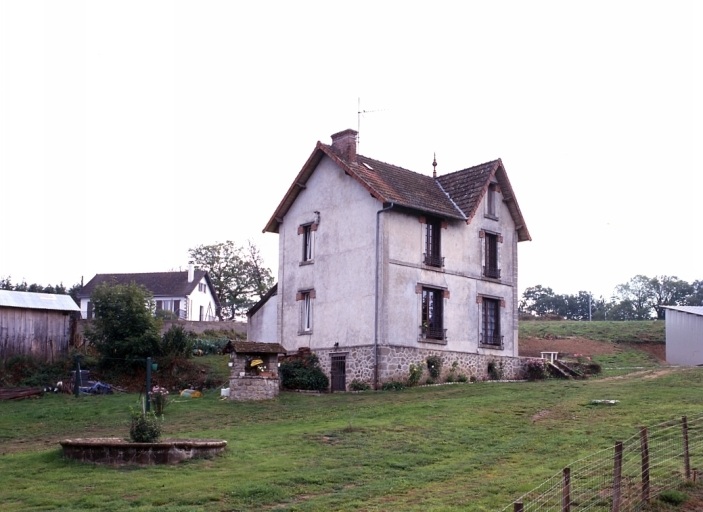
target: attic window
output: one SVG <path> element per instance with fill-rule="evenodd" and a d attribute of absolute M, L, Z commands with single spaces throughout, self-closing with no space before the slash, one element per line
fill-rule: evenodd
<path fill-rule="evenodd" d="M 368 163 L 364 162 L 363 161 L 363 165 L 368 169 L 373 171 L 374 170 Z"/>
<path fill-rule="evenodd" d="M 499 191 L 498 187 L 496 183 L 490 183 L 487 191 L 486 198 L 486 212 L 485 216 L 492 219 L 497 219 L 497 210 L 496 206 L 497 198 L 497 194 Z"/>

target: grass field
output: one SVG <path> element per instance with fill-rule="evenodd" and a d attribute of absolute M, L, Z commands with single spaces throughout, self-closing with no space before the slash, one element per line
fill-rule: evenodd
<path fill-rule="evenodd" d="M 480 382 L 414 388 L 398 391 L 315 395 L 283 392 L 277 400 L 258 403 L 235 403 L 219 400 L 219 391 L 209 391 L 200 399 L 174 399 L 167 407 L 163 425 L 164 437 L 226 439 L 229 444 L 224 456 L 167 467 L 102 467 L 62 459 L 58 440 L 82 437 L 128 437 L 129 409 L 138 405 L 138 394 L 76 397 L 52 394 L 33 400 L 0 403 L 0 466 L 3 475 L 0 496 L 3 511 L 55 510 L 214 511 L 327 511 L 498 511 L 574 461 L 635 434 L 640 425 L 653 425 L 685 415 L 698 418 L 703 412 L 703 369 L 673 369 L 650 365 L 646 371 L 579 381 L 545 381 L 529 383 Z M 618 399 L 618 406 L 606 407 L 590 405 L 593 399 Z M 217 368 L 222 362 L 213 358 L 209 362 Z M 629 351 L 610 358 L 626 357 Z"/>

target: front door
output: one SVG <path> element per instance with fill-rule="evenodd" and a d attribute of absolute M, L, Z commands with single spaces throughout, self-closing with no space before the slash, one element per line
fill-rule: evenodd
<path fill-rule="evenodd" d="M 346 354 L 335 354 L 331 356 L 331 391 L 346 391 Z"/>

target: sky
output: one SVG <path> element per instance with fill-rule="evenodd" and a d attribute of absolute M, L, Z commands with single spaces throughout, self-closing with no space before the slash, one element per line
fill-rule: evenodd
<path fill-rule="evenodd" d="M 429 175 L 435 153 L 440 175 L 501 157 L 533 241 L 519 243 L 519 290 L 542 284 L 562 295 L 584 290 L 609 299 L 617 286 L 639 274 L 676 276 L 689 282 L 703 278 L 699 196 L 703 188 L 703 75 L 700 70 L 703 35 L 695 2 L 666 1 L 521 2 L 271 1 L 52 1 L 0 0 L 0 277 L 16 282 L 73 285 L 101 273 L 168 271 L 187 268 L 189 248 L 229 240 L 244 246 L 249 239 L 260 248 L 266 266 L 277 272 L 277 235 L 261 231 L 318 141 L 330 143 L 330 135 L 348 128 L 359 129 L 359 153 Z"/>

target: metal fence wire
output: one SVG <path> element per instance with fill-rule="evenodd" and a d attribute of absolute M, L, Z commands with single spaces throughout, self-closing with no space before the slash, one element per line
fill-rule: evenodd
<path fill-rule="evenodd" d="M 522 496 L 502 511 L 527 512 L 626 512 L 642 510 L 643 506 L 662 492 L 676 487 L 684 482 L 697 479 L 697 470 L 692 467 L 692 461 L 703 462 L 703 416 L 692 420 L 683 417 L 679 420 L 671 420 L 650 428 L 641 427 L 638 433 L 624 441 L 616 443 L 613 449 L 605 449 L 573 463 L 531 491 Z"/>

